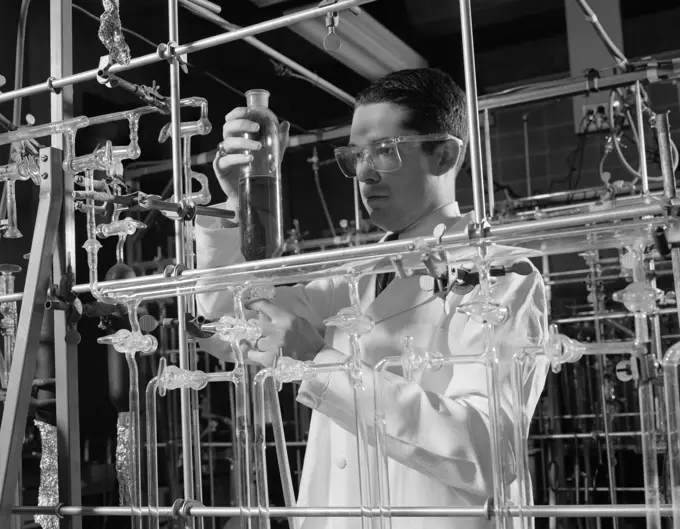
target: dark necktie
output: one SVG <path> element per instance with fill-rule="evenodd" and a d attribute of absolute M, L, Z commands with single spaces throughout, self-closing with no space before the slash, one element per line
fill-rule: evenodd
<path fill-rule="evenodd" d="M 376 282 L 375 297 L 377 298 L 396 276 L 396 272 L 386 272 L 378 274 L 376 278 Z M 385 238 L 383 242 L 387 242 L 397 240 L 400 234 L 397 233 L 389 233 Z"/>

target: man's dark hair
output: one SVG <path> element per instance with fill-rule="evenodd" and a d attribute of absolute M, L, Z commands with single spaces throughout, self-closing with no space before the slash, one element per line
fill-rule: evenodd
<path fill-rule="evenodd" d="M 449 75 L 439 69 L 429 68 L 403 70 L 391 73 L 375 81 L 357 96 L 356 107 L 376 103 L 389 103 L 400 106 L 408 112 L 404 126 L 414 130 L 420 134 L 449 133 L 463 141 L 463 151 L 459 164 L 462 163 L 468 142 L 468 131 L 465 93 L 452 79 Z M 425 149 L 429 146 L 424 144 Z"/>

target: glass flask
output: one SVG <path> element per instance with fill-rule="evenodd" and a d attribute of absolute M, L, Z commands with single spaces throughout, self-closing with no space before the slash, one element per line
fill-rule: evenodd
<path fill-rule="evenodd" d="M 247 108 L 246 119 L 259 124 L 259 131 L 245 133 L 244 137 L 261 143 L 261 149 L 252 151 L 248 150 L 244 153 L 252 156 L 252 161 L 241 168 L 238 190 L 239 198 L 239 218 L 242 254 L 248 261 L 264 259 L 279 255 L 283 245 L 279 128 L 279 122 L 276 116 L 268 107 L 270 93 L 265 90 L 256 89 L 246 92 Z"/>

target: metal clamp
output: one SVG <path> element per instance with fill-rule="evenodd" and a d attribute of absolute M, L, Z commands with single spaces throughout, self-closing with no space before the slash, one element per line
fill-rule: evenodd
<path fill-rule="evenodd" d="M 170 41 L 167 43 L 162 43 L 158 45 L 157 50 L 157 54 L 160 59 L 167 61 L 170 65 L 175 60 L 179 63 L 180 67 L 185 74 L 188 73 L 188 68 L 187 64 L 181 56 L 177 56 L 176 51 L 177 43 Z"/>
<path fill-rule="evenodd" d="M 184 265 L 179 264 L 177 265 L 169 265 L 164 268 L 163 274 L 165 278 L 179 277 L 184 271 L 188 270 L 188 267 Z"/>
<path fill-rule="evenodd" d="M 49 91 L 56 95 L 57 95 L 61 94 L 62 90 L 63 89 L 59 87 L 55 88 L 53 84 L 56 79 L 57 81 L 57 78 L 50 76 L 46 81 Z"/>
<path fill-rule="evenodd" d="M 78 345 L 81 340 L 81 336 L 77 329 L 77 326 L 83 314 L 83 306 L 81 301 L 73 290 L 75 283 L 75 278 L 69 256 L 69 262 L 67 263 L 66 272 L 59 282 L 59 285 L 53 285 L 50 289 L 50 294 L 57 298 L 57 301 L 47 300 L 44 307 L 49 310 L 60 310 L 66 312 L 66 319 L 67 331 L 65 334 L 65 343 L 72 345 Z"/>
<path fill-rule="evenodd" d="M 194 507 L 204 507 L 204 504 L 197 500 L 190 499 L 186 500 L 180 498 L 175 501 L 172 506 L 172 518 L 176 520 L 177 519 L 181 519 L 187 522 L 191 515 L 189 510 Z"/>
<path fill-rule="evenodd" d="M 631 360 L 637 363 L 637 369 L 639 376 L 639 383 L 643 384 L 650 383 L 657 385 L 663 383 L 663 379 L 660 375 L 662 369 L 660 364 L 655 355 L 649 353 L 639 357 L 635 357 Z"/>

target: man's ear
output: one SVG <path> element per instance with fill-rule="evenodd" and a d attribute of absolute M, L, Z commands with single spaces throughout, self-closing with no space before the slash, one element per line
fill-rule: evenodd
<path fill-rule="evenodd" d="M 443 142 L 436 147 L 432 156 L 433 174 L 440 175 L 446 174 L 455 167 L 461 154 L 461 150 L 459 145 L 456 141 L 450 140 Z"/>

